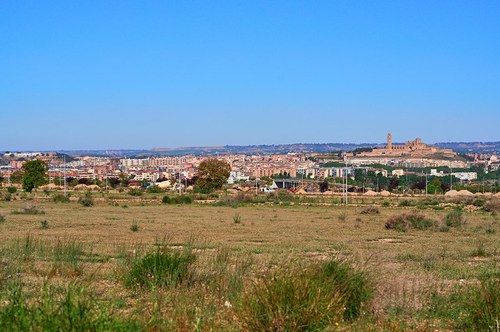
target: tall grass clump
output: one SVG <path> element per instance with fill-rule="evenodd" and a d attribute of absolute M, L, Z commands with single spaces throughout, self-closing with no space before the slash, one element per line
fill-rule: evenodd
<path fill-rule="evenodd" d="M 446 226 L 451 227 L 460 227 L 464 225 L 465 223 L 465 219 L 463 218 L 463 214 L 462 209 L 458 208 L 457 208 L 447 214 L 444 218 L 444 222 Z"/>
<path fill-rule="evenodd" d="M 3 304 L 0 308 L 0 330 L 5 331 L 125 331 L 140 330 L 140 325 L 138 321 L 118 317 L 114 312 L 114 308 L 104 303 L 91 292 L 79 285 L 70 285 L 64 288 L 44 285 L 40 292 L 36 294 L 36 300 L 33 300 L 33 296 L 20 281 L 8 284 L 6 291 L 0 294 L 0 299 Z"/>
<path fill-rule="evenodd" d="M 26 203 L 22 208 L 12 211 L 13 214 L 33 215 L 36 215 L 45 214 L 45 212 L 37 207 L 36 205 L 28 203 Z"/>
<path fill-rule="evenodd" d="M 440 320 L 450 322 L 453 330 L 468 331 L 498 331 L 500 322 L 500 278 L 496 277 L 483 279 L 477 284 L 464 285 L 456 287 L 449 292 L 444 294 L 436 292 L 432 294 L 430 304 L 428 308 L 428 314 L 430 318 L 437 318 Z"/>
<path fill-rule="evenodd" d="M 403 232 L 407 231 L 409 229 L 417 229 L 422 230 L 427 229 L 436 225 L 435 221 L 427 218 L 424 214 L 412 212 L 413 213 L 405 213 L 397 215 L 390 216 L 387 220 L 385 224 L 385 229 L 392 229 Z"/>
<path fill-rule="evenodd" d="M 53 202 L 62 203 L 69 203 L 70 201 L 69 197 L 64 195 L 65 194 L 57 193 L 53 196 Z"/>
<path fill-rule="evenodd" d="M 361 214 L 367 214 L 369 215 L 380 214 L 379 208 L 371 206 L 373 207 L 368 207 L 363 209 L 360 213 Z"/>
<path fill-rule="evenodd" d="M 128 288 L 141 287 L 148 287 L 152 286 L 159 287 L 174 287 L 187 280 L 190 272 L 189 268 L 195 259 L 195 256 L 190 248 L 185 249 L 181 251 L 168 250 L 164 247 L 146 254 L 143 258 L 136 257 L 129 272 L 126 276 L 125 283 Z"/>
<path fill-rule="evenodd" d="M 191 197 L 187 195 L 173 196 L 172 197 L 167 195 L 162 198 L 162 202 L 165 204 L 191 204 L 193 201 Z"/>
<path fill-rule="evenodd" d="M 335 260 L 321 263 L 312 263 L 305 266 L 297 266 L 293 268 L 282 268 L 266 276 L 255 283 L 253 288 L 243 294 L 240 305 L 236 310 L 242 321 L 245 330 L 256 331 L 309 331 L 322 330 L 337 323 L 344 321 L 352 321 L 360 317 L 365 306 L 372 296 L 372 288 L 365 274 L 346 263 Z"/>
<path fill-rule="evenodd" d="M 94 201 L 90 192 L 86 192 L 84 196 L 79 198 L 78 203 L 85 207 L 90 207 L 94 205 Z"/>

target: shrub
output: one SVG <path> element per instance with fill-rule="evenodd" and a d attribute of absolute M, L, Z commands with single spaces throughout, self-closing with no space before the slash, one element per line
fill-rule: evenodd
<path fill-rule="evenodd" d="M 388 207 L 392 204 L 388 201 L 384 201 L 382 205 L 385 207 Z"/>
<path fill-rule="evenodd" d="M 166 204 L 191 204 L 193 201 L 191 197 L 186 195 L 175 196 L 171 197 L 167 195 L 162 198 L 162 202 Z"/>
<path fill-rule="evenodd" d="M 85 195 L 85 196 L 79 198 L 78 203 L 86 207 L 90 207 L 94 205 L 94 202 L 92 196 L 90 192 L 87 192 Z"/>
<path fill-rule="evenodd" d="M 130 189 L 128 192 L 129 195 L 134 196 L 141 196 L 143 195 L 143 191 L 140 189 Z"/>
<path fill-rule="evenodd" d="M 136 258 L 126 278 L 126 286 L 132 288 L 137 286 L 142 287 L 156 286 L 157 287 L 174 287 L 185 281 L 189 275 L 189 267 L 194 262 L 195 257 L 190 248 L 180 251 L 169 251 L 164 247 L 158 249 L 153 252 L 148 254 L 142 258 Z"/>
<path fill-rule="evenodd" d="M 17 192 L 17 188 L 13 186 L 9 186 L 7 189 L 8 193 L 13 194 Z"/>
<path fill-rule="evenodd" d="M 380 214 L 380 212 L 378 208 L 376 207 L 368 207 L 364 209 L 359 213 L 364 214 Z"/>
<path fill-rule="evenodd" d="M 241 222 L 241 215 L 239 213 L 235 213 L 237 214 L 233 215 L 233 222 L 236 224 L 240 224 Z"/>
<path fill-rule="evenodd" d="M 49 227 L 47 220 L 43 220 L 39 223 L 41 224 L 41 229 L 48 229 Z"/>
<path fill-rule="evenodd" d="M 413 203 L 415 202 L 413 202 L 409 200 L 402 200 L 399 204 L 399 206 L 404 207 L 408 207 L 416 205 Z"/>
<path fill-rule="evenodd" d="M 10 193 L 8 193 L 4 195 L 4 200 L 7 201 L 11 201 L 12 199 L 12 194 Z"/>
<path fill-rule="evenodd" d="M 488 212 L 500 212 L 500 199 L 495 199 L 492 199 L 484 204 L 483 209 Z"/>
<path fill-rule="evenodd" d="M 39 209 L 36 205 L 32 204 L 26 203 L 24 207 L 16 210 L 11 213 L 16 214 L 21 214 L 32 215 L 45 214 L 45 212 L 44 211 Z"/>
<path fill-rule="evenodd" d="M 385 224 L 385 229 L 393 229 L 399 231 L 405 232 L 406 230 L 411 228 L 423 230 L 423 229 L 427 229 L 435 225 L 435 221 L 426 218 L 424 214 L 418 213 L 404 213 L 402 214 L 390 216 L 387 220 Z"/>
<path fill-rule="evenodd" d="M 449 227 L 459 227 L 465 224 L 465 221 L 462 214 L 463 214 L 461 208 L 457 208 L 447 214 L 444 219 L 444 223 Z"/>
<path fill-rule="evenodd" d="M 472 204 L 477 207 L 481 207 L 484 206 L 485 202 L 485 200 L 483 199 L 478 198 L 474 200 Z"/>
<path fill-rule="evenodd" d="M 372 297 L 372 288 L 364 273 L 356 270 L 346 263 L 334 260 L 320 263 L 312 263 L 307 266 L 287 267 L 278 270 L 255 282 L 253 289 L 243 294 L 240 307 L 236 309 L 237 313 L 245 324 L 244 329 L 252 331 L 310 331 L 323 330 L 329 325 L 343 320 L 352 321 L 360 316 L 363 308 Z"/>
<path fill-rule="evenodd" d="M 137 232 L 139 229 L 138 224 L 135 222 L 131 225 L 130 230 L 133 232 Z"/>
<path fill-rule="evenodd" d="M 155 185 L 153 186 L 151 186 L 146 189 L 146 192 L 151 193 L 162 193 L 163 191 L 159 186 Z"/>
<path fill-rule="evenodd" d="M 58 193 L 53 196 L 53 200 L 54 202 L 65 203 L 69 203 L 70 201 L 69 197 L 62 194 Z"/>

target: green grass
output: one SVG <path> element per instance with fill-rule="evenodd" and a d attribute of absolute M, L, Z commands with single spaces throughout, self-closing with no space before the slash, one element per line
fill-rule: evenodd
<path fill-rule="evenodd" d="M 143 257 L 135 257 L 130 270 L 126 276 L 125 282 L 126 286 L 131 288 L 138 287 L 174 287 L 186 281 L 190 273 L 190 267 L 195 260 L 195 256 L 190 248 L 186 248 L 180 251 L 176 250 L 171 250 L 165 247 L 159 248 L 147 254 Z"/>

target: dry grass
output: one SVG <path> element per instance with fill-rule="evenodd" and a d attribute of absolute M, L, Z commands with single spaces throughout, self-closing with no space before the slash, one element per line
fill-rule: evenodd
<path fill-rule="evenodd" d="M 87 282 L 98 291 L 105 290 L 112 299 L 125 301 L 118 310 L 125 316 L 139 310 L 145 310 L 144 315 L 157 318 L 166 315 L 175 321 L 161 323 L 178 330 L 191 330 L 198 322 L 202 328 L 229 329 L 242 327 L 232 319 L 231 308 L 225 303 L 230 297 L 228 293 L 193 308 L 192 298 L 201 299 L 207 297 L 203 289 L 212 287 L 211 277 L 227 284 L 238 283 L 244 288 L 245 280 L 291 260 L 302 259 L 309 261 L 325 260 L 331 257 L 347 258 L 369 273 L 376 287 L 376 297 L 367 312 L 374 316 L 358 324 L 368 324 L 370 329 L 390 329 L 394 321 L 404 321 L 410 325 L 419 319 L 415 312 L 425 307 L 433 290 L 438 287 L 448 289 L 459 283 L 474 283 L 481 277 L 488 276 L 498 278 L 499 221 L 487 212 L 463 212 L 468 222 L 464 227 L 446 232 L 426 231 L 411 229 L 404 233 L 387 230 L 384 226 L 388 217 L 417 207 L 401 207 L 395 202 L 388 207 L 382 205 L 387 199 L 370 199 L 365 202 L 370 206 L 379 203 L 378 213 L 364 214 L 362 221 L 356 222 L 367 206 L 350 206 L 314 204 L 285 206 L 260 204 L 235 208 L 204 204 L 178 205 L 160 204 L 161 197 L 155 200 L 147 197 L 126 201 L 120 196 L 120 204 L 115 204 L 102 194 L 95 194 L 94 207 L 84 207 L 74 201 L 67 204 L 58 204 L 48 200 L 34 200 L 38 208 L 46 212 L 43 218 L 51 227 L 47 229 L 40 229 L 41 217 L 36 215 L 6 213 L 6 221 L 0 224 L 0 242 L 4 257 L 6 248 L 12 248 L 15 239 L 22 239 L 28 234 L 38 241 L 54 245 L 65 238 L 85 245 L 78 266 L 78 275 L 63 266 L 49 277 L 62 284 L 76 277 Z M 128 261 L 140 253 L 165 244 L 170 248 L 181 247 L 188 242 L 200 258 L 195 264 L 197 271 L 205 271 L 192 282 L 205 285 L 167 294 L 162 289 L 149 294 L 137 293 L 124 287 L 122 277 Z M 23 267 L 23 277 L 36 283 L 47 277 L 47 271 L 54 271 L 51 258 L 28 259 L 18 264 Z M 241 268 L 242 280 L 225 280 L 215 266 L 207 267 L 214 260 L 225 260 L 233 273 L 242 262 L 252 261 L 251 265 Z M 25 201 L 18 200 L 0 203 L 0 211 L 15 211 L 24 206 Z M 434 220 L 442 220 L 450 210 L 428 210 L 421 213 Z M 488 255 L 471 256 L 479 242 Z M 175 308 L 159 300 L 165 296 L 179 305 Z M 131 232 L 130 225 L 140 224 L 140 232 Z M 200 321 L 200 313 L 206 310 L 212 314 Z M 156 308 L 162 314 L 156 317 Z M 240 222 L 234 222 L 235 214 Z M 214 288 L 222 290 L 218 283 Z M 127 210 L 121 207 L 126 202 Z"/>

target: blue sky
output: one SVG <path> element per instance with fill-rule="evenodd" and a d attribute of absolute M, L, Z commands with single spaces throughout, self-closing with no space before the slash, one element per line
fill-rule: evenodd
<path fill-rule="evenodd" d="M 33 1 L 1 0 L 0 5 L 0 150 L 102 149 L 255 144 L 349 142 L 382 142 L 389 130 L 396 141 L 405 141 L 418 136 L 426 142 L 457 141 L 499 141 L 500 137 L 500 1 L 112 1 Z"/>

